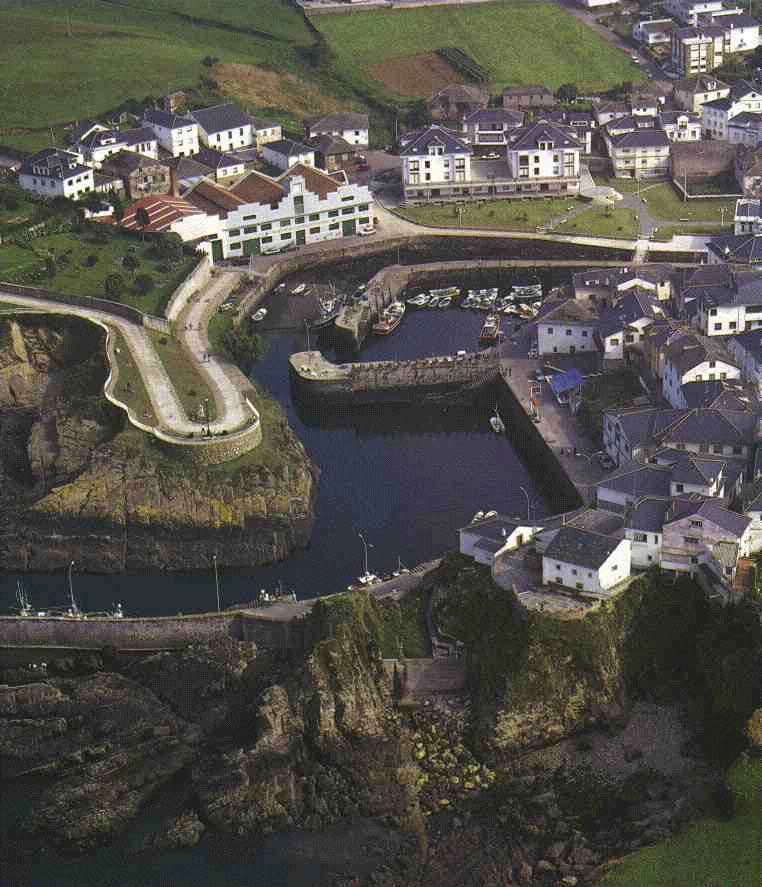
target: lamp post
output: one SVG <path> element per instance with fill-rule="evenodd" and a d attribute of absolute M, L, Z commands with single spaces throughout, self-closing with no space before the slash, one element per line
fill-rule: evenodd
<path fill-rule="evenodd" d="M 78 609 L 74 598 L 73 591 L 73 587 L 72 572 L 75 562 L 72 560 L 69 565 L 68 570 L 68 580 L 70 599 L 71 608 L 73 613 L 76 613 Z"/>
<path fill-rule="evenodd" d="M 527 491 L 523 486 L 519 486 L 519 488 L 522 492 L 526 498 L 527 510 L 527 520 L 530 521 L 530 499 L 529 495 Z"/>
<path fill-rule="evenodd" d="M 218 572 L 217 563 L 217 557 L 215 553 L 212 557 L 214 569 L 216 590 L 217 602 L 217 609 L 218 613 L 221 612 L 220 597 L 220 592 Z"/>
<path fill-rule="evenodd" d="M 367 577 L 369 574 L 368 561 L 368 548 L 373 546 L 371 545 L 369 546 L 361 532 L 358 532 L 358 535 L 362 542 L 364 551 L 364 577 Z"/>

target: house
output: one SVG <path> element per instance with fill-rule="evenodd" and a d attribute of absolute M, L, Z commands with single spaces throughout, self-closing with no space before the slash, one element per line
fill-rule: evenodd
<path fill-rule="evenodd" d="M 754 147 L 738 147 L 736 154 L 734 172 L 736 180 L 743 194 L 748 197 L 762 198 L 762 150 Z"/>
<path fill-rule="evenodd" d="M 23 161 L 19 170 L 19 185 L 24 189 L 45 198 L 65 197 L 76 201 L 85 194 L 95 190 L 94 172 L 92 168 L 85 165 L 80 154 L 52 147 L 42 150 Z"/>
<path fill-rule="evenodd" d="M 569 526 L 563 526 L 542 555 L 542 582 L 547 585 L 557 584 L 577 591 L 599 594 L 606 592 L 630 576 L 631 545 L 628 539 L 619 539 Z"/>
<path fill-rule="evenodd" d="M 104 161 L 101 171 L 119 178 L 123 184 L 123 188 L 128 199 L 135 200 L 145 196 L 166 194 L 170 192 L 172 185 L 172 171 L 169 165 L 156 159 L 128 151 L 122 151 Z"/>
<path fill-rule="evenodd" d="M 740 367 L 742 377 L 756 389 L 758 396 L 762 397 L 762 328 L 730 337 L 727 341 L 728 350 Z"/>
<path fill-rule="evenodd" d="M 664 374 L 662 384 L 662 394 L 674 408 L 682 408 L 681 388 L 687 383 L 694 382 L 740 378 L 740 370 L 734 363 L 726 349 L 719 343 L 704 337 L 689 335 L 678 339 L 666 347 L 664 357 Z"/>
<path fill-rule="evenodd" d="M 742 411 L 748 409 L 757 409 L 759 405 L 759 390 L 738 380 L 708 380 L 687 383 L 682 386 L 679 401 L 682 408 L 722 409 L 736 411 Z"/>
<path fill-rule="evenodd" d="M 602 127 L 614 120 L 631 115 L 631 108 L 628 102 L 608 102 L 604 103 L 595 104 L 593 113 L 597 122 L 598 126 Z"/>
<path fill-rule="evenodd" d="M 428 112 L 432 121 L 437 122 L 460 121 L 473 112 L 487 107 L 489 102 L 489 92 L 481 87 L 462 84 L 451 84 L 437 91 L 428 102 Z"/>
<path fill-rule="evenodd" d="M 531 541 L 539 528 L 531 524 L 522 523 L 499 514 L 494 514 L 479 519 L 475 519 L 467 526 L 459 529 L 459 547 L 460 553 L 473 558 L 477 563 L 492 566 L 496 557 L 504 551 L 514 550 Z"/>
<path fill-rule="evenodd" d="M 734 235 L 717 235 L 707 242 L 706 247 L 708 263 L 713 264 L 727 263 L 737 265 L 756 266 L 762 264 L 762 236 L 754 234 Z"/>
<path fill-rule="evenodd" d="M 626 291 L 615 300 L 614 304 L 603 309 L 600 314 L 596 335 L 596 340 L 605 360 L 622 360 L 633 350 L 641 350 L 641 343 L 646 329 L 658 317 L 663 317 L 663 311 L 654 295 L 644 289 L 636 287 Z"/>
<path fill-rule="evenodd" d="M 68 133 L 68 141 L 70 145 L 75 146 L 82 140 L 92 133 L 100 131 L 105 131 L 110 128 L 93 119 L 86 119 L 74 125 Z"/>
<path fill-rule="evenodd" d="M 743 332 L 762 326 L 762 277 L 756 273 L 747 274 L 735 276 L 731 285 L 724 287 L 717 286 L 696 291 L 698 296 L 694 312 L 693 323 L 705 336 L 725 336 Z M 746 235 L 738 235 L 741 239 Z"/>
<path fill-rule="evenodd" d="M 252 131 L 252 136 L 258 152 L 261 152 L 265 144 L 282 141 L 282 128 L 281 124 L 271 121 L 251 117 Z"/>
<path fill-rule="evenodd" d="M 313 148 L 296 141 L 286 139 L 280 141 L 267 143 L 263 146 L 262 153 L 264 160 L 278 169 L 285 171 L 297 164 L 308 166 L 315 166 L 315 153 Z"/>
<path fill-rule="evenodd" d="M 751 555 L 752 545 L 751 519 L 747 516 L 728 510 L 714 500 L 694 496 L 673 499 L 664 519 L 660 568 L 678 573 L 695 573 L 701 564 L 707 564 L 725 581 L 732 581 L 735 574 L 737 558 Z M 723 547 L 729 545 L 733 553 L 729 559 Z"/>
<path fill-rule="evenodd" d="M 529 195 L 538 196 L 577 194 L 579 190 L 581 144 L 570 127 L 562 127 L 542 121 L 509 131 L 506 157 L 511 176 L 519 183 L 518 192 L 523 196 Z"/>
<path fill-rule="evenodd" d="M 728 127 L 731 119 L 744 112 L 755 113 L 762 113 L 762 92 L 754 83 L 744 80 L 739 80 L 732 84 L 727 97 L 707 102 L 702 105 L 702 126 L 705 137 L 724 140 L 728 139 Z"/>
<path fill-rule="evenodd" d="M 673 86 L 673 97 L 676 104 L 681 108 L 693 113 L 701 113 L 703 105 L 707 102 L 727 98 L 730 93 L 730 86 L 710 74 L 699 74 L 698 76 L 674 81 Z"/>
<path fill-rule="evenodd" d="M 453 131 L 439 125 L 434 125 L 425 129 L 406 134 L 401 142 L 402 174 L 405 202 L 411 199 L 432 198 L 463 192 L 464 186 L 468 186 L 471 180 L 471 168 L 472 148 Z"/>
<path fill-rule="evenodd" d="M 734 232 L 736 235 L 748 233 L 758 234 L 762 233 L 762 200 L 751 198 L 743 198 L 736 201 L 734 217 Z"/>
<path fill-rule="evenodd" d="M 169 195 L 163 196 L 144 197 L 132 204 L 126 211 L 120 226 L 131 232 L 164 233 L 176 233 L 185 241 L 199 240 L 216 232 L 219 222 L 218 218 L 207 215 L 185 199 Z M 149 223 L 144 227 L 139 224 L 138 213 L 141 208 L 148 214 Z"/>
<path fill-rule="evenodd" d="M 660 432 L 658 439 L 664 446 L 701 455 L 726 456 L 745 461 L 748 457 L 758 433 L 756 416 L 752 413 L 694 409 L 683 411 L 683 415 L 672 424 Z"/>
<path fill-rule="evenodd" d="M 647 407 L 649 408 L 630 408 L 614 411 L 608 411 L 604 414 L 603 433 L 603 442 L 605 450 L 618 466 L 631 461 L 646 461 L 655 443 L 659 442 L 661 434 L 681 419 L 686 413 L 682 410 Z"/>
<path fill-rule="evenodd" d="M 192 117 L 181 116 L 155 108 L 147 108 L 143 113 L 143 126 L 149 127 L 153 131 L 160 146 L 173 157 L 189 157 L 194 155 L 199 151 L 198 125 Z"/>
<path fill-rule="evenodd" d="M 711 24 L 679 28 L 671 33 L 671 59 L 673 67 L 685 77 L 694 76 L 700 73 L 710 72 L 722 66 L 726 47 L 725 38 L 725 30 L 721 25 Z"/>
<path fill-rule="evenodd" d="M 555 103 L 554 93 L 544 85 L 528 85 L 508 88 L 502 92 L 502 104 L 504 109 L 515 110 L 543 107 L 552 107 Z"/>
<path fill-rule="evenodd" d="M 99 128 L 91 131 L 75 143 L 77 151 L 82 154 L 84 161 L 98 169 L 108 157 L 123 151 L 131 151 L 153 158 L 158 158 L 158 143 L 155 135 L 149 127 L 141 127 L 124 131 Z"/>
<path fill-rule="evenodd" d="M 237 157 L 203 146 L 194 157 L 193 161 L 207 168 L 216 181 L 231 179 L 243 175 L 245 171 L 245 163 Z"/>
<path fill-rule="evenodd" d="M 659 125 L 671 142 L 697 142 L 701 140 L 702 134 L 702 118 L 699 114 L 683 111 L 660 111 L 659 116 Z"/>
<path fill-rule="evenodd" d="M 606 129 L 603 135 L 616 177 L 664 176 L 669 169 L 670 147 L 670 140 L 662 129 L 644 127 L 612 136 Z"/>
<path fill-rule="evenodd" d="M 361 148 L 367 148 L 369 144 L 369 119 L 368 114 L 349 112 L 331 114 L 308 120 L 305 127 L 307 139 L 315 139 L 325 136 L 331 136 L 342 139 L 349 144 Z"/>
<path fill-rule="evenodd" d="M 251 146 L 255 141 L 252 130 L 252 122 L 248 115 L 234 103 L 225 103 L 189 112 L 188 116 L 198 124 L 198 137 L 201 143 L 209 149 L 222 153 Z"/>
<path fill-rule="evenodd" d="M 168 158 L 164 161 L 173 169 L 173 180 L 178 193 L 182 195 L 195 186 L 198 182 L 210 178 L 214 178 L 211 168 L 191 158 L 180 157 L 178 158 Z"/>
<path fill-rule="evenodd" d="M 660 565 L 664 518 L 671 504 L 670 498 L 644 496 L 629 510 L 625 520 L 625 538 L 629 540 L 631 545 L 631 567 L 645 569 Z"/>
<path fill-rule="evenodd" d="M 756 483 L 749 485 L 742 498 L 742 510 L 744 515 L 750 519 L 750 553 L 758 553 L 762 548 L 762 488 L 758 481 Z"/>
<path fill-rule="evenodd" d="M 312 141 L 311 145 L 315 153 L 316 166 L 330 173 L 351 163 L 356 155 L 358 149 L 340 137 L 326 135 Z"/>
<path fill-rule="evenodd" d="M 724 9 L 720 11 L 709 12 L 699 16 L 699 24 L 713 24 L 720 25 L 725 31 L 724 52 L 725 56 L 741 52 L 750 52 L 756 49 L 760 44 L 759 21 L 739 8 L 734 9 Z"/>
<path fill-rule="evenodd" d="M 633 39 L 647 46 L 651 46 L 670 43 L 672 32 L 677 26 L 673 19 L 669 18 L 659 18 L 640 21 L 633 26 Z"/>
<path fill-rule="evenodd" d="M 724 8 L 722 0 L 666 0 L 664 7 L 665 11 L 673 15 L 681 22 L 688 25 L 696 25 L 700 15 L 710 12 L 716 12 L 720 11 Z"/>
<path fill-rule="evenodd" d="M 535 320 L 538 340 L 538 354 L 545 355 L 561 353 L 570 354 L 586 351 L 592 351 L 596 349 L 594 338 L 598 323 L 598 318 L 589 306 L 572 298 L 562 300 L 545 300 Z"/>
<path fill-rule="evenodd" d="M 597 125 L 594 115 L 590 112 L 560 111 L 539 111 L 537 117 L 538 121 L 544 121 L 563 127 L 569 127 L 581 145 L 584 154 L 592 154 L 592 138 Z"/>
<path fill-rule="evenodd" d="M 727 139 L 733 144 L 741 144 L 756 147 L 762 140 L 762 112 L 743 112 L 730 119 L 727 124 Z"/>
<path fill-rule="evenodd" d="M 635 288 L 645 290 L 652 294 L 660 301 L 669 301 L 673 296 L 673 280 L 675 272 L 671 265 L 662 263 L 650 263 L 636 266 L 614 269 L 592 269 L 573 274 L 572 283 L 575 299 L 586 299 L 593 298 L 603 306 L 611 304 L 622 294 Z"/>
<path fill-rule="evenodd" d="M 343 172 L 333 176 L 304 164 L 297 164 L 276 179 L 257 172 L 251 172 L 228 189 L 207 180 L 199 182 L 185 198 L 200 211 L 219 218 L 217 236 L 211 238 L 213 260 L 256 255 L 265 249 L 280 248 L 354 235 L 358 225 L 369 225 L 372 218 L 372 196 L 367 186 L 348 183 Z"/>
<path fill-rule="evenodd" d="M 497 109 L 478 109 L 465 116 L 462 120 L 460 138 L 475 147 L 504 147 L 507 143 L 507 131 L 523 126 L 525 117 L 524 113 L 515 110 Z"/>
<path fill-rule="evenodd" d="M 631 506 L 645 496 L 668 497 L 671 493 L 672 467 L 628 462 L 622 465 L 619 469 L 596 485 L 596 500 L 598 508 L 624 515 Z"/>

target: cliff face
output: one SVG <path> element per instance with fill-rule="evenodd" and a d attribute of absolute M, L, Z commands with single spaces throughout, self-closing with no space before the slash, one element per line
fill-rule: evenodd
<path fill-rule="evenodd" d="M 123 415 L 104 400 L 101 388 L 106 375 L 101 332 L 75 319 L 23 318 L 0 327 L 0 485 L 0 569 L 51 570 L 74 558 L 85 570 L 116 571 L 155 567 L 184 570 L 208 566 L 213 553 L 223 565 L 255 565 L 280 559 L 309 540 L 318 472 L 281 415 L 274 421 L 277 446 L 270 446 L 268 459 L 257 453 L 238 462 L 206 469 L 169 459 L 154 439 L 126 426 Z"/>

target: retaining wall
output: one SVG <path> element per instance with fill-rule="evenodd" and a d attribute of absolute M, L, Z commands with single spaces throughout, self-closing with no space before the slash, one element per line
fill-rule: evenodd
<path fill-rule="evenodd" d="M 407 659 L 383 659 L 384 669 L 388 678 L 404 696 L 420 697 L 431 694 L 457 692 L 466 689 L 468 681 L 467 669 L 464 661 L 459 659 L 437 658 Z"/>
<path fill-rule="evenodd" d="M 164 311 L 165 316 L 170 322 L 174 321 L 185 306 L 187 298 L 194 292 L 206 286 L 211 278 L 213 265 L 209 256 L 205 254 L 200 260 L 196 266 L 179 286 L 173 292 Z"/>

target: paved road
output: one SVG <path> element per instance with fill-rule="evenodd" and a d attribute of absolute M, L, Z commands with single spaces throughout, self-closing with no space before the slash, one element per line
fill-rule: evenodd
<path fill-rule="evenodd" d="M 118 329 L 123 336 L 142 377 L 157 418 L 158 428 L 164 433 L 183 437 L 200 431 L 202 424 L 188 418 L 178 395 L 146 329 L 108 312 L 70 305 L 65 303 L 22 296 L 0 290 L 0 297 L 3 301 L 46 312 L 79 316 Z M 213 431 L 234 432 L 252 418 L 251 410 L 243 403 L 241 389 L 231 379 L 223 362 L 211 356 L 207 363 L 201 360 L 203 351 L 208 350 L 206 342 L 206 323 L 199 320 L 202 310 L 208 311 L 211 303 L 216 304 L 224 298 L 237 275 L 218 275 L 203 296 L 207 301 L 193 306 L 192 314 L 195 324 L 203 327 L 190 339 L 191 333 L 182 330 L 188 349 L 195 359 L 198 371 L 206 378 L 218 401 L 218 419 L 210 425 Z"/>

